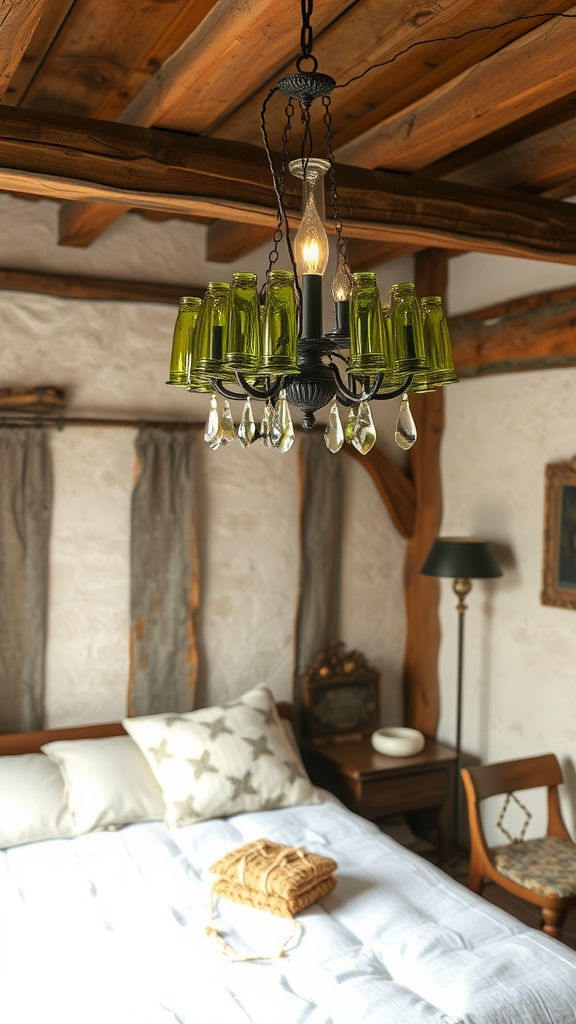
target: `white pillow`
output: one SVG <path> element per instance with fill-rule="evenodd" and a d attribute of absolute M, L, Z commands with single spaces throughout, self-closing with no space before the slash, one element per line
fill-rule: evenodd
<path fill-rule="evenodd" d="M 282 725 L 270 690 L 261 686 L 226 704 L 185 713 L 148 716 L 124 720 L 123 725 L 140 747 L 162 789 L 166 808 L 165 824 L 178 827 L 209 818 L 299 804 L 319 803 L 322 799 L 308 777 Z"/>
<path fill-rule="evenodd" d="M 4 848 L 32 842 L 55 838 L 66 838 L 72 836 L 72 826 L 67 804 L 63 780 L 60 771 L 44 754 L 35 753 L 0 757 L 0 847 Z"/>
<path fill-rule="evenodd" d="M 106 827 L 119 826 L 146 820 L 162 820 L 165 810 L 161 791 L 137 746 L 128 735 L 103 738 L 54 741 L 46 744 L 41 748 L 59 768 L 63 776 L 74 835 Z"/>

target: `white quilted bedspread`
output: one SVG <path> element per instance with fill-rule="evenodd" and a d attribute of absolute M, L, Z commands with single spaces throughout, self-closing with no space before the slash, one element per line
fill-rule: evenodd
<path fill-rule="evenodd" d="M 576 955 L 558 942 L 517 923 L 328 798 L 322 804 L 248 814 L 196 824 L 168 834 L 161 823 L 132 825 L 115 832 L 94 833 L 72 840 L 54 840 L 0 852 L 0 1021 L 4 1024 L 576 1024 Z M 231 848 L 261 836 L 331 855 L 338 862 L 337 887 L 329 897 L 299 915 L 303 933 L 281 959 L 247 962 L 229 960 L 203 930 L 210 921 L 210 865 Z M 231 946 L 245 956 L 279 949 L 291 922 L 218 899 L 214 922 Z"/>

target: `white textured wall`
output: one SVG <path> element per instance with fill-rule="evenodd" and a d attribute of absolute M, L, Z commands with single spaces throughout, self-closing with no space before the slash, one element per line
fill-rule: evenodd
<path fill-rule="evenodd" d="M 443 535 L 481 536 L 493 541 L 505 574 L 498 580 L 474 582 L 466 611 L 463 713 L 463 750 L 485 762 L 554 751 L 560 758 L 567 783 L 562 799 L 569 828 L 576 833 L 576 612 L 541 605 L 544 510 L 544 476 L 546 463 L 571 459 L 576 452 L 576 369 L 508 374 L 467 381 L 446 389 L 446 426 L 442 451 L 442 473 L 444 498 Z M 451 261 L 450 309 L 479 308 L 507 297 L 576 284 L 576 269 L 516 260 L 469 256 Z M 441 581 L 441 706 L 440 737 L 450 742 L 454 736 L 457 625 L 456 600 L 448 580 Z M 535 813 L 534 828 L 542 824 L 542 809 L 529 801 Z"/>
<path fill-rule="evenodd" d="M 570 826 L 576 830 L 574 679 L 576 658 L 576 613 L 540 605 L 545 463 L 570 458 L 576 451 L 573 411 L 576 394 L 576 369 L 471 380 L 446 389 L 446 426 L 442 454 L 445 534 L 481 534 L 495 542 L 504 559 L 504 578 L 474 584 L 466 620 L 464 746 L 468 754 L 487 760 L 555 750 L 561 759 L 569 786 L 563 801 Z M 128 661 L 128 532 L 134 437 L 132 430 L 82 429 L 53 433 L 56 492 L 51 558 L 51 600 L 48 660 L 48 713 L 50 724 L 118 718 L 124 712 Z M 295 450 L 285 455 L 238 447 L 204 456 L 201 698 L 214 700 L 258 679 L 268 680 L 279 697 L 288 695 L 292 656 L 297 551 Z M 77 302 L 0 292 L 2 335 L 0 385 L 61 384 L 69 390 L 71 414 L 202 418 L 206 401 L 165 387 L 174 310 L 158 305 Z M 235 267 L 205 267 L 202 262 L 204 229 L 177 221 L 158 224 L 127 216 L 86 252 L 56 247 L 57 205 L 25 202 L 0 195 L 4 266 L 194 283 L 230 276 Z M 401 721 L 400 677 L 404 636 L 404 613 L 401 574 L 403 548 L 361 467 L 347 461 L 343 641 L 364 650 L 382 672 L 383 720 Z M 454 312 L 481 307 L 508 297 L 576 283 L 575 269 L 518 260 L 465 256 L 451 261 L 449 307 Z M 441 583 L 441 739 L 453 741 L 456 664 L 456 611 L 448 580 Z M 387 405 L 377 410 L 381 442 L 398 462 L 403 457 L 388 444 L 395 412 Z M 379 272 L 381 286 L 412 276 L 405 265 Z M 249 262 L 262 271 L 268 246 Z"/>
<path fill-rule="evenodd" d="M 55 476 L 55 499 L 50 562 L 50 604 L 47 661 L 47 721 L 49 725 L 116 719 L 125 714 L 128 671 L 130 497 L 134 465 L 133 428 L 70 427 L 50 434 Z M 286 456 L 255 445 L 246 451 L 237 443 L 225 450 L 202 452 L 200 663 L 200 703 L 228 697 L 260 681 L 269 683 L 278 697 L 290 697 L 298 557 L 296 444 Z M 66 387 L 70 416 L 205 419 L 208 400 L 165 386 L 176 309 L 160 305 L 67 300 L 33 294 L 0 292 L 0 313 L 3 331 L 0 361 L 0 386 L 50 384 Z M 383 721 L 400 723 L 404 622 L 401 570 L 404 550 L 366 473 L 343 454 L 335 457 L 326 451 L 326 457 L 345 459 L 346 528 L 340 637 L 348 645 L 362 650 L 382 673 Z M 208 278 L 229 278 L 235 267 L 207 268 L 201 262 L 204 229 L 175 221 L 160 225 L 129 216 L 86 252 L 55 248 L 57 205 L 13 200 L 0 196 L 5 266 L 155 280 L 200 282 Z M 377 412 L 383 435 L 392 436 L 394 411 L 382 408 Z"/>

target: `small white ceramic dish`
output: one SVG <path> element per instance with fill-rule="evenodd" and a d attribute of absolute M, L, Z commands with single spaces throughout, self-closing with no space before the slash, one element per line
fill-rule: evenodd
<path fill-rule="evenodd" d="M 420 731 L 405 727 L 387 727 L 380 729 L 373 733 L 371 739 L 372 745 L 377 752 L 390 756 L 403 757 L 412 756 L 418 753 L 425 747 L 425 737 Z"/>

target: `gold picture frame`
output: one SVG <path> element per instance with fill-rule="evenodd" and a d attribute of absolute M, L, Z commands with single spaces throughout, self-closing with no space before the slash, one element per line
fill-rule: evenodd
<path fill-rule="evenodd" d="M 547 464 L 545 471 L 545 505 L 543 571 L 541 603 L 561 608 L 576 609 L 576 455 L 570 461 Z"/>

